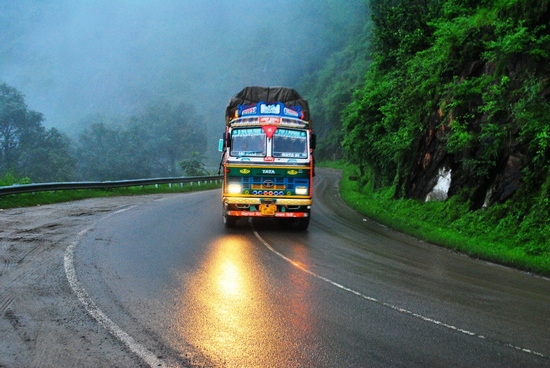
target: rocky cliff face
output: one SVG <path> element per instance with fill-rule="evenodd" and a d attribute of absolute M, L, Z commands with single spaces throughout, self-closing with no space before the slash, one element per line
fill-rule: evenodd
<path fill-rule="evenodd" d="M 505 142 L 498 150 L 498 155 L 485 165 L 489 168 L 486 175 L 475 175 L 465 162 L 488 160 L 484 151 L 491 148 L 491 138 L 486 136 L 473 140 L 471 144 L 459 152 L 449 153 L 448 146 L 449 137 L 452 133 L 454 116 L 452 112 L 444 111 L 440 108 L 432 114 L 428 127 L 418 144 L 417 153 L 406 187 L 406 197 L 424 200 L 444 200 L 448 197 L 459 193 L 464 196 L 463 200 L 470 200 L 472 210 L 507 201 L 522 187 L 524 171 L 529 165 L 532 159 L 530 155 L 529 143 L 520 139 L 520 129 L 514 121 L 513 113 L 501 112 L 498 116 L 497 123 L 501 129 L 506 129 L 507 135 Z M 526 74 L 537 74 L 537 69 L 519 59 L 507 66 L 506 75 L 511 80 L 507 98 L 513 103 L 513 95 L 520 86 Z M 468 121 L 468 130 L 474 136 L 481 137 L 482 127 L 490 117 L 481 112 L 479 108 L 483 103 L 482 98 L 475 98 L 467 103 L 468 114 L 473 117 Z M 460 80 L 495 73 L 494 66 L 474 62 L 460 75 Z M 451 181 L 446 193 L 442 193 L 441 186 L 437 184 L 450 172 Z M 542 98 L 547 101 L 550 97 L 550 87 L 542 91 Z M 548 77 L 540 76 L 541 83 L 548 83 Z"/>
<path fill-rule="evenodd" d="M 475 178 L 461 164 L 462 155 L 450 154 L 446 152 L 447 135 L 450 128 L 446 123 L 434 120 L 419 147 L 417 160 L 409 181 L 407 195 L 409 197 L 424 200 L 440 200 L 456 194 L 465 189 L 470 189 L 470 198 L 473 208 L 479 208 L 490 205 L 496 202 L 502 203 L 511 197 L 520 187 L 522 180 L 522 172 L 529 162 L 528 157 L 521 152 L 521 147 L 514 144 L 507 148 L 507 153 L 498 158 L 495 167 L 486 178 Z M 446 192 L 436 188 L 437 183 L 441 181 L 450 172 L 451 180 Z"/>

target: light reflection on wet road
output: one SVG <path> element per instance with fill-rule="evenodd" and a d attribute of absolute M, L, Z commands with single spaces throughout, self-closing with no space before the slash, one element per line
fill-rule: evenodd
<path fill-rule="evenodd" d="M 307 361 L 306 346 L 302 346 L 299 336 L 311 334 L 312 323 L 305 298 L 310 278 L 294 269 L 283 264 L 283 273 L 275 274 L 259 262 L 251 248 L 257 248 L 258 244 L 241 235 L 228 235 L 213 243 L 198 272 L 188 278 L 182 286 L 176 319 L 180 336 L 219 364 L 226 364 L 230 366 L 269 366 L 282 359 L 289 366 L 300 366 L 294 364 Z M 283 285 L 280 291 L 277 286 L 274 293 L 271 283 Z M 285 297 L 280 297 L 280 293 L 284 293 Z"/>
<path fill-rule="evenodd" d="M 183 289 L 181 313 L 183 320 L 179 320 L 178 325 L 182 326 L 181 333 L 182 338 L 188 339 L 189 343 L 204 350 L 205 354 L 216 356 L 221 352 L 228 357 L 235 356 L 260 357 L 263 352 L 268 353 L 277 346 L 272 341 L 277 327 L 273 325 L 271 305 L 265 301 L 266 296 L 262 291 L 266 288 L 261 283 L 261 270 L 257 270 L 258 266 L 249 252 L 243 251 L 248 245 L 246 239 L 236 236 L 230 236 L 212 245 L 201 269 L 201 272 L 190 278 Z M 194 295 L 193 300 L 188 300 L 188 295 Z"/>

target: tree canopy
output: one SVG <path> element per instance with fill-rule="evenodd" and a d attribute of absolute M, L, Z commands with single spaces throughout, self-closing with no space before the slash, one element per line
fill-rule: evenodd
<path fill-rule="evenodd" d="M 183 172 L 180 162 L 191 159 L 196 161 L 206 148 L 206 132 L 205 125 L 192 106 L 182 103 L 176 106 L 166 103 L 160 103 L 146 107 L 141 113 L 130 117 L 118 118 L 110 118 L 100 115 L 89 116 L 83 123 L 87 126 L 76 139 L 71 139 L 56 128 L 46 129 L 43 125 L 44 118 L 41 113 L 28 109 L 23 94 L 3 82 L 0 86 L 0 177 L 11 178 L 5 182 L 13 182 L 12 178 L 29 178 L 33 182 L 47 182 L 81 180 L 117 180 L 155 177 L 178 176 Z"/>
<path fill-rule="evenodd" d="M 205 126 L 192 107 L 183 103 L 175 106 L 165 103 L 148 106 L 141 114 L 111 122 L 106 117 L 98 115 L 90 118 L 89 127 L 80 134 L 76 144 L 77 148 L 78 178 L 89 180 L 114 180 L 156 177 L 179 176 L 183 172 L 177 162 L 195 157 L 194 152 L 204 152 L 206 145 L 206 137 Z"/>
<path fill-rule="evenodd" d="M 470 216 L 462 214 L 463 222 L 455 226 L 466 227 L 467 218 L 481 219 L 480 209 L 490 209 L 482 222 L 486 226 L 501 227 L 507 235 L 510 227 L 517 230 L 512 240 L 532 254 L 549 254 L 548 241 L 542 234 L 548 234 L 550 207 L 550 25 L 550 3 L 546 0 L 499 0 L 495 1 L 449 0 L 370 0 L 370 17 L 345 46 L 305 81 L 302 93 L 310 102 L 314 126 L 321 139 L 316 155 L 319 160 L 343 157 L 358 168 L 358 190 L 368 195 L 389 195 L 396 199 L 427 200 L 443 172 L 450 175 L 450 187 L 444 198 L 451 198 L 455 208 L 464 206 Z M 457 216 L 450 208 L 443 216 Z"/>
<path fill-rule="evenodd" d="M 11 172 L 21 177 L 27 176 L 32 177 L 37 181 L 64 181 L 73 177 L 74 163 L 71 153 L 70 140 L 58 130 L 54 128 L 47 130 L 42 124 L 44 119 L 41 113 L 28 109 L 23 94 L 3 82 L 0 86 L 0 174 Z"/>
<path fill-rule="evenodd" d="M 374 26 L 372 55 L 373 61 L 362 86 L 356 92 L 344 115 L 344 147 L 350 160 L 362 168 L 371 167 L 378 185 L 396 185 L 396 195 L 421 195 L 410 188 L 415 184 L 414 171 L 426 164 L 426 139 L 439 140 L 446 163 L 431 159 L 430 164 L 451 166 L 460 182 L 453 190 L 489 186 L 511 157 L 520 158 L 524 184 L 531 190 L 539 188 L 548 176 L 550 109 L 548 98 L 550 45 L 550 30 L 547 24 L 549 6 L 547 1 L 504 0 L 495 2 L 457 0 L 433 1 L 372 0 L 371 5 Z"/>

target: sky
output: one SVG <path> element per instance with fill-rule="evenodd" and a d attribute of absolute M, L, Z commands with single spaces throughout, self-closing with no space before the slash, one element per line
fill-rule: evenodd
<path fill-rule="evenodd" d="M 329 53 L 342 47 L 363 15 L 365 0 L 275 0 L 271 1 L 229 0 L 0 0 L 0 82 L 6 83 L 25 95 L 28 108 L 45 114 L 44 126 L 57 128 L 70 134 L 79 132 L 86 117 L 101 114 L 108 116 L 128 116 L 151 104 L 164 101 L 176 104 L 182 102 L 193 105 L 209 127 L 223 129 L 225 106 L 230 97 L 248 85 L 279 86 L 283 85 L 296 88 L 303 76 L 321 66 Z"/>

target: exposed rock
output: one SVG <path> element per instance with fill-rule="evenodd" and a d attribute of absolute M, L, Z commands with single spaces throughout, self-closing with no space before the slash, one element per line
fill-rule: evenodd
<path fill-rule="evenodd" d="M 496 176 L 494 185 L 494 189 L 490 197 L 489 204 L 497 202 L 502 203 L 508 199 L 520 188 L 522 176 L 522 171 L 526 164 L 524 155 L 517 152 L 509 156 L 505 166 Z"/>
<path fill-rule="evenodd" d="M 490 113 L 481 113 L 479 108 L 484 102 L 480 95 L 473 94 L 466 104 L 451 111 L 444 111 L 445 101 L 442 101 L 438 110 L 434 111 L 429 121 L 429 125 L 416 147 L 416 158 L 412 165 L 409 176 L 404 185 L 404 189 L 406 197 L 422 200 L 442 200 L 460 193 L 465 201 L 469 201 L 472 210 L 490 206 L 496 203 L 503 203 L 512 197 L 522 186 L 523 172 L 529 163 L 530 158 L 526 153 L 530 150 L 524 141 L 520 144 L 519 129 L 510 129 L 512 116 L 509 111 L 503 110 L 497 115 L 487 115 Z M 459 152 L 448 153 L 447 148 L 448 138 L 455 122 L 455 116 L 469 116 L 466 129 L 473 139 Z M 493 75 L 497 64 L 475 61 L 465 66 L 458 82 L 482 75 Z M 527 67 L 521 57 L 511 59 L 507 66 L 508 76 L 513 90 L 521 87 L 522 76 Z M 503 141 L 485 134 L 484 128 L 488 119 L 507 130 L 507 139 Z M 446 189 L 439 188 L 438 184 L 443 175 L 442 170 L 452 170 L 452 179 Z M 499 144 L 495 152 L 492 151 L 495 144 Z M 550 87 L 542 93 L 550 93 Z M 550 84 L 545 78 L 545 83 Z"/>
<path fill-rule="evenodd" d="M 447 168 L 441 168 L 439 171 L 437 184 L 433 188 L 431 192 L 427 195 L 425 200 L 426 202 L 433 201 L 443 201 L 447 200 L 448 196 L 448 192 L 451 184 L 451 169 Z"/>
<path fill-rule="evenodd" d="M 426 198 L 425 202 L 436 201 L 444 201 L 448 199 L 448 196 L 446 192 L 439 190 L 434 190 L 427 195 Z"/>
<path fill-rule="evenodd" d="M 406 195 L 410 198 L 425 199 L 438 182 L 440 169 L 443 167 L 450 167 L 449 156 L 445 149 L 445 137 L 449 128 L 442 124 L 443 114 L 442 110 L 439 110 L 433 114 L 429 128 L 419 145 L 418 150 L 418 154 L 415 167 L 412 170 L 406 188 Z"/>

